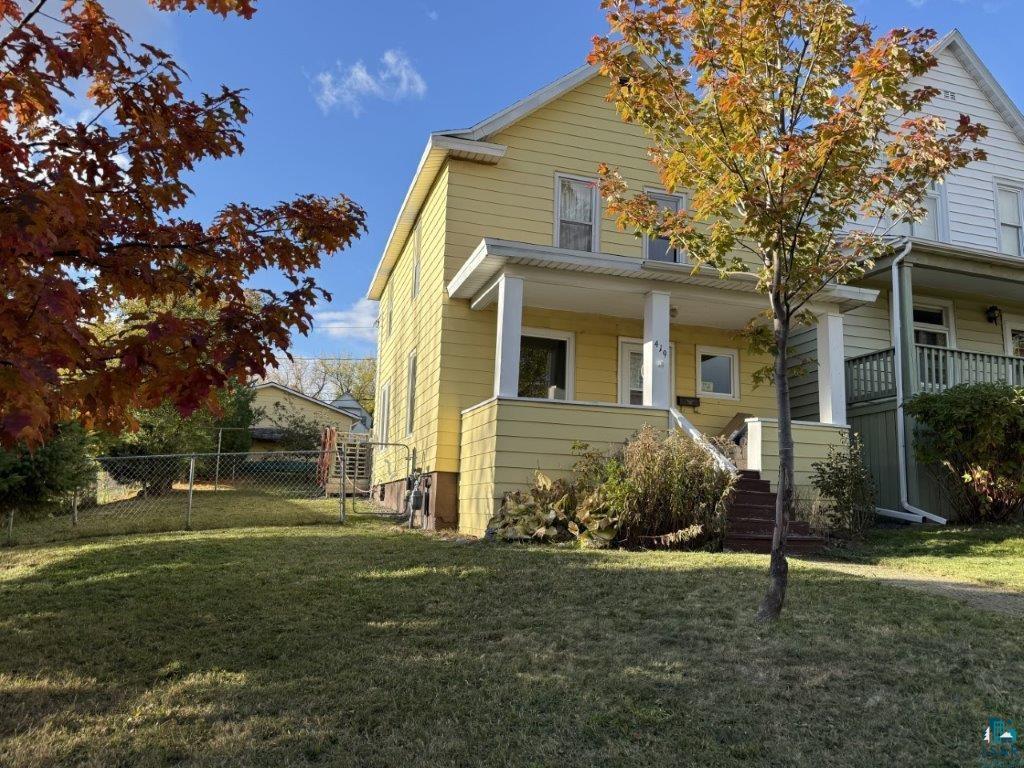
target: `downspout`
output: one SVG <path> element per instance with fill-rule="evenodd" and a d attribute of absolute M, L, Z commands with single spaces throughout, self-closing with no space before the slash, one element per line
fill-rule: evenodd
<path fill-rule="evenodd" d="M 896 512 L 879 508 L 878 513 L 884 516 L 921 522 L 925 519 L 941 524 L 947 524 L 946 519 L 912 505 L 909 501 L 906 454 L 907 444 L 905 410 L 905 394 L 903 385 L 902 344 L 902 336 L 900 332 L 901 312 L 901 296 L 898 270 L 900 265 L 912 250 L 912 241 L 907 239 L 902 250 L 893 260 L 891 267 L 891 284 L 890 311 L 892 315 L 892 332 L 894 348 L 894 371 L 896 382 L 896 406 L 898 469 L 901 509 L 906 511 Z"/>

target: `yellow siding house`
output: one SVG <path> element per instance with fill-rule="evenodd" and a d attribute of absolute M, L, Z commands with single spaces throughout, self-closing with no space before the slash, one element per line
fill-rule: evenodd
<path fill-rule="evenodd" d="M 696 270 L 663 242 L 620 230 L 603 212 L 595 171 L 602 161 L 619 168 L 631 188 L 648 190 L 665 206 L 686 206 L 686 195 L 666 195 L 647 157 L 647 141 L 639 128 L 623 123 L 606 97 L 607 82 L 586 65 L 469 129 L 431 134 L 369 288 L 369 297 L 380 302 L 375 439 L 386 444 L 374 457 L 374 493 L 389 506 L 401 505 L 411 464 L 429 477 L 427 524 L 480 535 L 507 491 L 525 486 L 537 468 L 557 474 L 572 466 L 571 445 L 577 439 L 603 448 L 619 445 L 644 424 L 689 431 L 696 439 L 736 431 L 750 433 L 737 460 L 755 468 L 770 466 L 774 391 L 753 385 L 753 373 L 770 361 L 748 353 L 737 332 L 766 306 L 751 274 L 722 279 L 712 270 Z M 879 291 L 866 287 L 834 287 L 812 309 L 822 319 L 815 342 L 827 359 L 817 378 L 818 408 L 813 419 L 797 427 L 803 465 L 822 455 L 846 427 L 842 342 L 844 314 L 873 303 Z"/>

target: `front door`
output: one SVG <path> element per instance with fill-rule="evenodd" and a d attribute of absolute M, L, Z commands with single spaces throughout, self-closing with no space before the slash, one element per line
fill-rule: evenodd
<path fill-rule="evenodd" d="M 619 348 L 619 381 L 618 388 L 620 404 L 633 405 L 643 405 L 643 348 L 641 340 L 620 339 Z M 672 384 L 670 400 L 674 402 L 675 377 L 674 364 L 674 343 L 670 349 L 670 375 Z"/>

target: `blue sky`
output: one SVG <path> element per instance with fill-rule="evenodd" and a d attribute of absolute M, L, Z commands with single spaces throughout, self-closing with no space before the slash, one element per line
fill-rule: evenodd
<path fill-rule="evenodd" d="M 469 126 L 583 63 L 591 36 L 604 28 L 597 0 L 527 0 L 480 2 L 465 0 L 392 0 L 388 2 L 344 2 L 340 0 L 263 0 L 253 21 L 221 20 L 208 14 L 158 14 L 142 7 L 143 0 L 107 0 L 111 11 L 124 19 L 137 38 L 156 42 L 172 50 L 191 75 L 194 88 L 214 89 L 220 83 L 249 88 L 248 101 L 254 113 L 247 130 L 247 151 L 242 157 L 203 165 L 192 180 L 197 193 L 189 213 L 204 220 L 229 200 L 271 203 L 300 193 L 347 194 L 367 208 L 369 231 L 353 248 L 330 259 L 317 276 L 334 300 L 317 308 L 319 322 L 310 337 L 296 337 L 292 351 L 301 356 L 364 356 L 372 353 L 374 305 L 361 300 L 430 131 Z M 1019 30 L 1024 24 L 1024 0 L 858 0 L 856 9 L 880 28 L 930 26 L 942 33 L 958 26 L 1015 101 L 1024 105 L 1024 78 L 1019 69 Z M 275 276 L 266 276 L 266 286 L 283 285 Z"/>

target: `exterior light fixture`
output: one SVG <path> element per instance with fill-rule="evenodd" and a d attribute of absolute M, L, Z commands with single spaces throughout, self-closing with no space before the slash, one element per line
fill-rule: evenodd
<path fill-rule="evenodd" d="M 989 323 L 994 324 L 998 324 L 1002 316 L 1002 311 L 998 306 L 992 305 L 985 310 L 985 316 Z"/>

